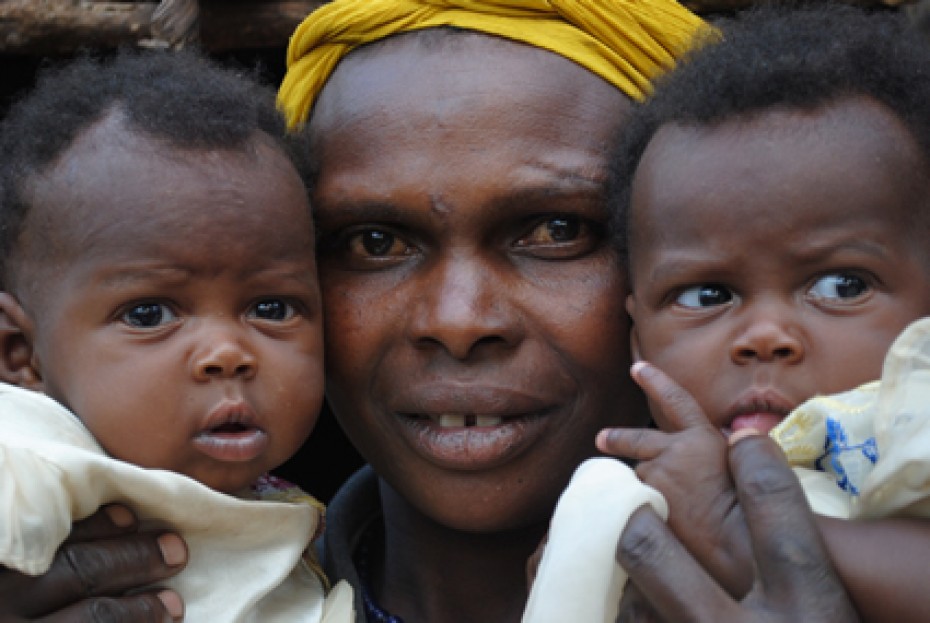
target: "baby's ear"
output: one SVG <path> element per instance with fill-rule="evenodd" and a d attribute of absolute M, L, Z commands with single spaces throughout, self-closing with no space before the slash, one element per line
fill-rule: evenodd
<path fill-rule="evenodd" d="M 640 350 L 638 342 L 638 338 L 635 321 L 632 322 L 630 340 L 631 352 L 633 363 L 641 360 Z M 635 317 L 635 309 L 636 301 L 632 294 L 629 294 L 626 299 L 626 309 L 631 319 Z"/>
<path fill-rule="evenodd" d="M 636 299 L 632 293 L 631 293 L 626 296 L 625 303 L 625 308 L 628 314 L 631 318 L 635 316 Z"/>
<path fill-rule="evenodd" d="M 638 336 L 634 325 L 631 331 L 630 343 L 632 360 L 634 363 L 642 360 L 640 348 L 638 342 Z"/>
<path fill-rule="evenodd" d="M 41 392 L 44 388 L 40 374 L 35 364 L 33 344 L 34 328 L 33 322 L 16 298 L 7 292 L 0 292 L 0 381 Z"/>

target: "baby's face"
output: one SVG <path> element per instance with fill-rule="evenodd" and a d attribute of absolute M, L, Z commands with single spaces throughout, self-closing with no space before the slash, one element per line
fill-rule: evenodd
<path fill-rule="evenodd" d="M 811 112 L 777 110 L 711 127 L 664 126 L 648 147 L 634 180 L 631 255 L 633 291 L 627 302 L 634 321 L 634 344 L 640 358 L 659 366 L 692 393 L 714 423 L 725 431 L 750 426 L 767 431 L 792 409 L 812 395 L 846 390 L 879 377 L 886 350 L 906 324 L 930 312 L 930 282 L 926 216 L 930 200 L 927 164 L 908 130 L 885 108 L 867 99 L 851 99 Z"/>
<path fill-rule="evenodd" d="M 322 317 L 314 254 L 314 234 L 304 189 L 291 164 L 269 139 L 258 134 L 244 150 L 185 151 L 124 131 L 112 116 L 83 134 L 50 173 L 36 184 L 34 208 L 26 224 L 25 257 L 38 263 L 32 274 L 41 284 L 22 303 L 35 322 L 35 362 L 46 392 L 76 412 L 111 455 L 137 464 L 179 471 L 221 491 L 235 492 L 294 453 L 312 429 L 323 399 Z M 41 222 L 52 217 L 56 232 L 46 231 Z M 29 247 L 33 239 L 48 249 L 47 254 Z"/>

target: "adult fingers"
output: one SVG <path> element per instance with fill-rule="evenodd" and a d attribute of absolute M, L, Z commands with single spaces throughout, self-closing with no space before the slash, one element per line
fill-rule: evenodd
<path fill-rule="evenodd" d="M 642 593 L 635 584 L 631 582 L 627 582 L 624 588 L 617 617 L 616 618 L 616 623 L 661 623 L 659 616 L 647 601 Z"/>
<path fill-rule="evenodd" d="M 10 571 L 0 572 L 0 612 L 14 613 L 21 618 L 36 618 L 62 610 L 89 598 L 117 596 L 127 591 L 149 585 L 174 575 L 183 568 L 187 558 L 186 546 L 176 534 L 139 533 L 98 541 L 65 543 L 59 550 L 48 572 L 38 577 L 30 577 Z"/>
<path fill-rule="evenodd" d="M 657 430 L 641 428 L 609 428 L 599 432 L 596 439 L 596 447 L 605 454 L 643 461 L 651 460 L 660 455 L 668 446 L 668 434 Z"/>
<path fill-rule="evenodd" d="M 849 606 L 845 591 L 836 574 L 800 485 L 780 449 L 767 435 L 753 434 L 751 432 L 732 436 L 729 457 L 731 471 L 737 490 L 737 495 L 748 525 L 762 593 L 773 603 L 792 603 L 800 611 L 814 612 L 820 610 L 825 595 L 837 596 L 837 600 Z"/>
<path fill-rule="evenodd" d="M 643 390 L 652 403 L 654 416 L 664 431 L 677 431 L 699 426 L 709 426 L 708 418 L 691 394 L 684 389 L 658 368 L 641 360 L 631 367 L 631 376 Z"/>
<path fill-rule="evenodd" d="M 695 621 L 739 621 L 735 603 L 692 557 L 659 517 L 651 508 L 644 506 L 632 515 L 621 535 L 617 550 L 617 560 L 629 575 L 630 581 L 635 585 L 662 620 L 686 622 Z"/>
<path fill-rule="evenodd" d="M 158 593 L 150 593 L 118 598 L 98 598 L 85 600 L 66 609 L 41 619 L 41 623 L 170 623 L 183 620 L 183 605 L 177 594 L 171 591 L 162 591 Z"/>

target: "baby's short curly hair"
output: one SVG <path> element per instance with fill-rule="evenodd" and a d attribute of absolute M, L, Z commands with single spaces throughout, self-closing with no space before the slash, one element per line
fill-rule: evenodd
<path fill-rule="evenodd" d="M 633 113 L 612 159 L 609 192 L 614 242 L 622 252 L 627 251 L 631 185 L 642 155 L 660 127 L 672 123 L 688 126 L 713 126 L 735 118 L 747 118 L 771 108 L 815 110 L 844 98 L 867 97 L 882 103 L 905 124 L 930 164 L 930 46 L 917 30 L 910 28 L 903 15 L 893 12 L 873 12 L 842 5 L 820 3 L 799 7 L 769 7 L 749 11 L 722 25 L 723 39 L 700 47 L 657 84 L 654 96 Z"/>
<path fill-rule="evenodd" d="M 29 207 L 27 184 L 52 166 L 81 133 L 114 111 L 119 111 L 128 129 L 182 149 L 237 149 L 245 146 L 257 131 L 268 135 L 292 161 L 301 173 L 300 157 L 285 129 L 283 118 L 275 108 L 273 90 L 239 71 L 223 67 L 199 54 L 161 51 L 137 52 L 125 50 L 108 59 L 81 58 L 60 67 L 50 68 L 40 73 L 36 87 L 14 104 L 0 126 L 0 260 L 4 284 L 7 280 L 6 265 L 15 248 Z"/>

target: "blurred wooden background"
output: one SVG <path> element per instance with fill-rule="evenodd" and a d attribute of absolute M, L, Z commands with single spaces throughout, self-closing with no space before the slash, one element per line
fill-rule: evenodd
<path fill-rule="evenodd" d="M 303 17 L 326 1 L 319 0 L 166 0 L 159 2 L 76 0 L 0 0 L 0 54 L 49 55 L 68 54 L 81 47 L 114 47 L 120 45 L 159 46 L 181 46 L 196 41 L 210 53 L 231 50 L 282 47 L 290 34 Z M 752 0 L 684 0 L 685 5 L 699 13 L 710 14 L 739 10 L 752 4 Z M 849 0 L 857 4 L 880 7 L 897 7 L 910 4 L 918 4 L 917 0 Z"/>

